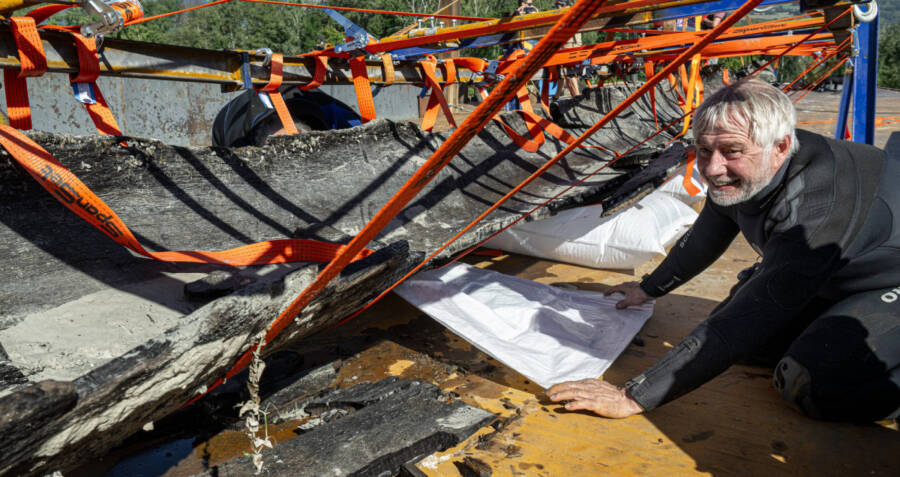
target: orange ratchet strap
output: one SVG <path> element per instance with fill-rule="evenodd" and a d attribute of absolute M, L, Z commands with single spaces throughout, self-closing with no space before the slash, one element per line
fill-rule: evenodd
<path fill-rule="evenodd" d="M 437 62 L 433 57 L 420 62 L 425 80 L 426 86 L 432 90 L 425 113 L 422 119 L 421 126 L 422 129 L 429 132 L 433 129 L 437 116 L 437 110 L 439 105 L 448 122 L 453 128 L 457 127 L 455 120 L 443 93 L 442 88 L 435 75 L 435 69 Z M 452 62 L 449 62 L 446 75 L 447 81 L 445 86 L 455 81 L 456 71 Z"/>
<path fill-rule="evenodd" d="M 267 95 L 279 118 L 283 128 L 287 134 L 295 135 L 299 133 L 292 118 L 279 89 L 283 80 L 283 54 L 279 53 L 273 53 L 270 60 L 270 76 L 268 84 L 257 89 L 257 93 L 261 95 Z"/>
<path fill-rule="evenodd" d="M 356 93 L 360 114 L 363 124 L 376 118 L 376 114 L 372 95 L 370 82 L 368 78 L 367 69 L 364 56 L 354 57 L 349 59 L 349 64 Z"/>
<path fill-rule="evenodd" d="M 96 82 L 100 74 L 99 61 L 95 38 L 87 38 L 77 33 L 72 33 L 77 50 L 79 61 L 79 73 L 70 75 L 70 82 L 76 92 L 76 99 L 84 105 L 95 126 L 100 134 L 114 135 L 121 136 L 122 133 Z M 84 94 L 78 94 L 81 90 Z"/>
<path fill-rule="evenodd" d="M 237 266 L 256 265 L 302 261 L 315 261 L 326 262 L 339 255 L 346 247 L 343 245 L 304 239 L 288 239 L 260 242 L 221 251 L 174 251 L 150 252 L 144 249 L 131 232 L 115 213 L 68 169 L 56 160 L 51 154 L 20 132 L 8 126 L 0 125 L 0 145 L 43 187 L 55 198 L 72 211 L 118 243 L 141 255 L 161 261 L 203 263 Z M 369 249 L 362 249 L 352 260 L 358 260 L 374 252 Z"/>
<path fill-rule="evenodd" d="M 318 88 L 324 82 L 327 70 L 328 60 L 328 56 L 314 56 L 315 66 L 315 70 L 313 78 L 310 82 L 305 85 L 300 86 L 299 89 L 306 91 Z"/>
<path fill-rule="evenodd" d="M 682 185 L 691 197 L 695 196 L 702 191 L 692 182 L 693 171 L 696 163 L 695 152 L 689 149 L 688 154 L 689 159 L 685 167 L 685 171 Z"/>
<path fill-rule="evenodd" d="M 32 129 L 31 114 L 25 77 L 41 76 L 46 72 L 47 68 L 46 58 L 41 39 L 37 31 L 35 19 L 30 17 L 10 17 L 10 29 L 16 42 L 20 64 L 20 71 L 4 69 L 4 81 L 6 90 L 7 114 L 11 126 L 18 129 L 27 130 Z"/>

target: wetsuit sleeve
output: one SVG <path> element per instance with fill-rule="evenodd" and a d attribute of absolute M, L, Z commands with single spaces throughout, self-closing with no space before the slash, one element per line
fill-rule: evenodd
<path fill-rule="evenodd" d="M 739 231 L 738 227 L 732 219 L 719 211 L 707 202 L 691 229 L 680 239 L 660 265 L 641 282 L 641 289 L 651 297 L 659 297 L 668 293 L 700 273 L 722 255 Z"/>
<path fill-rule="evenodd" d="M 730 366 L 772 338 L 788 324 L 794 316 L 815 297 L 833 271 L 841 266 L 841 249 L 835 242 L 813 248 L 805 237 L 801 226 L 770 238 L 764 250 L 764 259 L 757 270 L 735 293 L 728 301 L 714 311 L 710 317 L 652 367 L 628 383 L 629 393 L 644 409 L 649 410 L 689 392 L 723 372 Z"/>

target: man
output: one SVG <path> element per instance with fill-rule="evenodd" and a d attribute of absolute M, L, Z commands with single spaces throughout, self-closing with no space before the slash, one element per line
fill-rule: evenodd
<path fill-rule="evenodd" d="M 701 22 L 701 30 L 710 30 L 716 27 L 727 16 L 728 12 L 718 12 L 710 14 L 704 16 Z"/>
<path fill-rule="evenodd" d="M 703 270 L 724 252 L 739 231 L 762 257 L 761 263 L 741 273 L 729 297 L 715 308 L 707 319 L 652 367 L 630 380 L 623 389 L 597 379 L 558 384 L 547 391 L 553 401 L 568 401 L 566 409 L 586 409 L 607 417 L 625 417 L 652 409 L 693 390 L 743 359 L 774 365 L 774 385 L 784 399 L 810 417 L 831 420 L 870 421 L 900 416 L 900 186 L 900 161 L 871 146 L 829 139 L 795 128 L 796 114 L 792 104 L 780 90 L 758 80 L 740 81 L 713 94 L 696 110 L 693 126 L 699 170 L 709 185 L 709 199 L 691 230 L 676 245 L 666 259 L 644 281 L 620 284 L 609 291 L 625 293 L 618 308 L 640 304 L 670 292 Z"/>
<path fill-rule="evenodd" d="M 514 12 L 514 15 L 524 15 L 533 13 L 537 13 L 539 11 L 533 4 L 533 0 L 522 0 L 517 8 Z"/>

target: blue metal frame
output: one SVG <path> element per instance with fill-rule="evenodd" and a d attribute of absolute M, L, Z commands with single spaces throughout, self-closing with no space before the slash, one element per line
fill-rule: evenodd
<path fill-rule="evenodd" d="M 852 141 L 870 144 L 874 144 L 875 106 L 877 77 L 878 23 L 878 16 L 873 21 L 866 23 L 861 23 L 856 27 L 855 36 L 857 55 L 854 61 L 853 75 L 854 79 Z"/>
<path fill-rule="evenodd" d="M 838 115 L 834 138 L 837 139 L 844 139 L 847 128 L 847 121 L 854 89 L 854 80 L 852 72 L 848 72 L 844 76 L 842 84 L 842 96 L 840 102 Z"/>

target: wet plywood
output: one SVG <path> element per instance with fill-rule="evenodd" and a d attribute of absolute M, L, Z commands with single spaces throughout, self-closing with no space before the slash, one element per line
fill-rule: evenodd
<path fill-rule="evenodd" d="M 502 416 L 498 421 L 457 446 L 422 460 L 417 467 L 428 475 L 478 475 L 479 469 L 490 468 L 493 475 L 790 475 L 896 475 L 900 470 L 900 433 L 886 426 L 825 423 L 810 420 L 787 406 L 774 391 L 768 369 L 737 365 L 702 388 L 647 414 L 622 420 L 610 420 L 579 412 L 569 412 L 546 399 L 542 389 L 444 329 L 393 295 L 347 326 L 341 333 L 362 333 L 376 338 L 372 345 L 344 361 L 338 379 L 346 384 L 391 375 L 434 382 L 444 389 L 458 393 L 464 401 Z M 653 317 L 604 377 L 619 385 L 652 364 L 698 324 L 728 292 L 738 272 L 756 261 L 756 255 L 744 241 L 738 241 L 707 271 L 671 295 L 658 300 Z M 546 283 L 600 291 L 621 281 L 634 280 L 653 269 L 658 259 L 633 271 L 617 272 L 596 270 L 510 255 L 484 260 L 473 258 L 470 263 Z"/>

